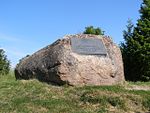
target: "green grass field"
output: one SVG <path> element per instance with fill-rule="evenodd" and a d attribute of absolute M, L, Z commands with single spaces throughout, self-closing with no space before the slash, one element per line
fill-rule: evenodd
<path fill-rule="evenodd" d="M 125 83 L 124 85 L 108 86 L 86 86 L 82 87 L 62 86 L 55 86 L 44 83 L 42 83 L 37 80 L 31 80 L 27 81 L 23 80 L 16 81 L 14 76 L 15 75 L 11 74 L 10 75 L 6 75 L 4 76 L 0 75 L 0 113 L 141 113 L 148 112 L 150 109 L 150 90 L 145 91 L 141 90 L 128 90 L 125 88 L 134 85 L 142 86 L 145 85 L 149 87 L 150 83 Z"/>

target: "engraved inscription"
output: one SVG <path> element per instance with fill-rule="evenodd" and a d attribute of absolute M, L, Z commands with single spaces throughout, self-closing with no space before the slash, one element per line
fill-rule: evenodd
<path fill-rule="evenodd" d="M 107 54 L 106 51 L 105 47 L 103 43 L 100 39 L 96 39 L 95 37 L 95 39 L 91 38 L 71 38 L 71 44 L 73 52 L 80 53 L 78 54 L 93 55 L 105 55 Z"/>

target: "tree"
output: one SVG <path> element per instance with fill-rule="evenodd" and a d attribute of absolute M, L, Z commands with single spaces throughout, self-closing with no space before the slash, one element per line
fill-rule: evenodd
<path fill-rule="evenodd" d="M 121 43 L 121 46 L 120 46 L 122 54 L 124 64 L 124 68 L 125 76 L 126 80 L 134 80 L 134 76 L 136 75 L 130 73 L 135 73 L 133 72 L 132 72 L 134 67 L 132 65 L 133 60 L 134 60 L 132 56 L 132 51 L 133 53 L 132 48 L 133 44 L 132 40 L 133 42 L 132 36 L 133 38 L 133 28 L 134 26 L 131 20 L 128 20 L 127 23 L 128 23 L 126 27 L 127 27 L 127 30 L 124 30 L 123 33 L 123 37 L 125 41 L 126 42 Z"/>
<path fill-rule="evenodd" d="M 141 15 L 139 20 L 137 22 L 136 26 L 134 27 L 128 23 L 127 30 L 128 31 L 124 31 L 124 38 L 125 42 L 121 44 L 121 48 L 123 56 L 124 65 L 125 71 L 125 76 L 127 80 L 138 81 L 150 81 L 150 0 L 143 0 L 140 11 L 139 11 Z M 133 27 L 133 32 L 132 30 Z"/>
<path fill-rule="evenodd" d="M 82 33 L 87 34 L 101 35 L 104 35 L 104 31 L 103 31 L 98 27 L 99 28 L 95 28 L 92 26 L 87 26 L 89 27 L 85 27 L 85 31 Z"/>
<path fill-rule="evenodd" d="M 3 49 L 0 49 L 0 74 L 5 75 L 3 74 L 8 74 L 10 69 L 10 63 L 7 58 L 7 56 L 3 53 L 5 53 Z"/>

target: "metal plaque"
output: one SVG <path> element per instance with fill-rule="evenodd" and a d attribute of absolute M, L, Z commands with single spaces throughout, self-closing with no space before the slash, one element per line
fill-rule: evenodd
<path fill-rule="evenodd" d="M 71 38 L 71 43 L 72 51 L 79 54 L 92 55 L 106 55 L 107 53 L 105 47 L 103 43 L 100 39 L 92 38 Z"/>

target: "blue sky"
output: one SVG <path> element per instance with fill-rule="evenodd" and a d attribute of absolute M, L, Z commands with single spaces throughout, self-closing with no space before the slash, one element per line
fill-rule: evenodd
<path fill-rule="evenodd" d="M 94 27 L 98 27 L 102 28 L 105 32 L 105 34 L 110 36 L 113 38 L 114 42 L 118 44 L 123 41 L 122 32 L 126 27 L 127 22 L 128 18 L 132 19 L 133 23 L 135 24 L 140 15 L 138 11 L 140 7 L 142 0 L 0 0 L 0 48 L 3 48 L 5 50 L 9 60 L 11 61 L 11 65 L 14 67 L 19 60 L 20 59 L 28 54 L 31 54 L 40 49 L 50 44 L 59 38 L 60 38 L 67 34 L 73 34 L 82 33 L 86 26 L 94 25 Z"/>

